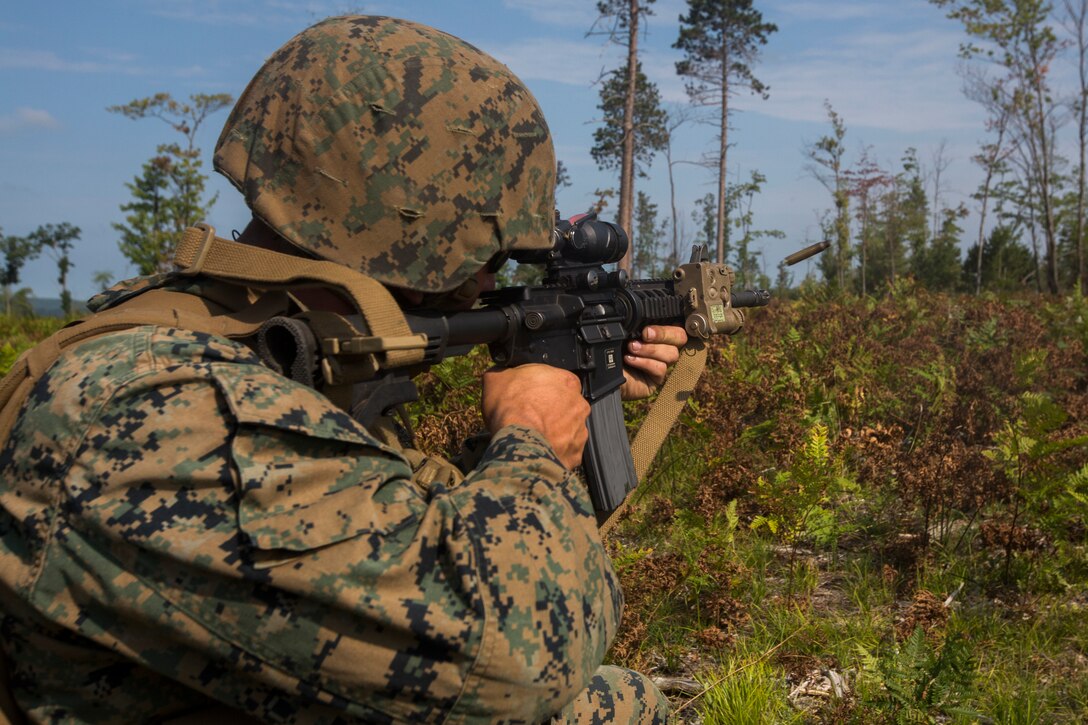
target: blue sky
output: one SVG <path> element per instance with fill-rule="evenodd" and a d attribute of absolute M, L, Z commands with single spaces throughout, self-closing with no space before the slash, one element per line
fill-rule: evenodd
<path fill-rule="evenodd" d="M 94 294 L 93 273 L 106 270 L 118 279 L 135 273 L 118 251 L 111 224 L 124 218 L 118 207 L 130 198 L 125 187 L 160 142 L 173 140 L 174 131 L 155 119 L 132 121 L 105 111 L 106 107 L 165 90 L 182 99 L 193 93 L 239 93 L 264 59 L 300 29 L 330 14 L 357 12 L 407 17 L 461 36 L 507 63 L 530 86 L 545 110 L 560 157 L 572 173 L 573 186 L 560 194 L 559 207 L 566 215 L 584 210 L 596 189 L 617 185 L 614 174 L 599 172 L 589 154 L 598 111 L 597 77 L 620 64 L 621 49 L 586 33 L 596 17 L 594 0 L 406 0 L 390 2 L 243 0 L 62 0 L 49 3 L 10 2 L 0 20 L 0 224 L 6 234 L 25 234 L 43 223 L 68 221 L 83 228 L 70 284 L 77 299 Z M 906 147 L 916 147 L 923 164 L 932 168 L 938 147 L 951 163 L 941 181 L 945 206 L 967 200 L 980 178 L 969 159 L 984 136 L 982 112 L 962 96 L 956 70 L 960 28 L 923 0 L 756 0 L 766 19 L 779 25 L 754 72 L 771 87 L 769 101 L 742 95 L 736 99 L 730 177 L 745 179 L 757 168 L 768 180 L 754 207 L 756 228 L 783 230 L 787 239 L 768 241 L 764 254 L 771 277 L 780 258 L 819 237 L 818 217 L 829 204 L 828 194 L 805 170 L 804 146 L 829 130 L 823 105 L 826 98 L 846 121 L 851 161 L 867 146 L 884 166 L 895 169 Z M 642 43 L 644 68 L 671 106 L 686 103 L 682 80 L 673 71 L 680 54 L 672 48 L 686 0 L 657 0 Z M 691 164 L 677 167 L 679 216 L 690 239 L 696 228 L 689 215 L 695 200 L 716 188 L 713 173 Z M 232 187 L 213 173 L 211 188 L 221 194 L 209 221 L 224 234 L 247 223 L 248 214 Z M 692 123 L 682 130 L 673 157 L 693 161 L 716 146 L 713 125 Z M 40 296 L 57 296 L 55 264 L 42 258 L 26 265 L 22 281 Z M 638 181 L 667 215 L 669 192 L 664 158 L 657 158 L 648 178 Z M 199 138 L 209 168 L 211 151 L 226 112 L 208 121 Z"/>

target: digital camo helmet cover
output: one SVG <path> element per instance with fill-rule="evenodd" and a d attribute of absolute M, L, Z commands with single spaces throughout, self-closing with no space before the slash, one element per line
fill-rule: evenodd
<path fill-rule="evenodd" d="M 555 157 L 550 135 L 537 101 L 515 75 L 503 64 L 464 41 L 424 25 L 386 17 L 348 16 L 326 19 L 292 38 L 265 63 L 238 100 L 218 140 L 214 167 L 240 189 L 253 213 L 293 244 L 322 258 L 351 267 L 384 283 L 424 292 L 447 292 L 471 277 L 499 251 L 550 247 L 554 215 Z"/>

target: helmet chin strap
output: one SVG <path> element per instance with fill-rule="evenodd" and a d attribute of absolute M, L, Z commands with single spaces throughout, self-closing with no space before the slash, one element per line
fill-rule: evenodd
<path fill-rule="evenodd" d="M 175 264 L 179 273 L 187 276 L 204 275 L 225 281 L 246 283 L 258 287 L 284 287 L 306 282 L 314 282 L 336 288 L 356 307 L 366 324 L 371 337 L 367 346 L 376 366 L 387 369 L 412 365 L 422 362 L 428 336 L 412 332 L 401 309 L 388 289 L 377 280 L 335 262 L 308 259 L 235 242 L 217 237 L 214 228 L 206 224 L 199 224 L 185 230 L 175 253 Z M 451 294 L 463 293 L 464 284 Z"/>

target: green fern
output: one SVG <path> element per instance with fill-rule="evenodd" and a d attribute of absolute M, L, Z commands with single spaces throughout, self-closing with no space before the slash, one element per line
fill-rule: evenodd
<path fill-rule="evenodd" d="M 817 423 L 810 428 L 803 450 L 805 461 L 812 466 L 821 467 L 826 466 L 830 459 L 830 454 L 828 442 L 828 431 L 827 426 Z"/>
<path fill-rule="evenodd" d="M 861 647 L 862 699 L 887 714 L 889 720 L 896 723 L 938 722 L 938 717 L 954 715 L 977 717 L 966 705 L 974 693 L 975 664 L 969 649 L 961 639 L 952 636 L 938 649 L 931 644 L 921 628 L 917 628 L 902 644 L 894 647 L 884 656 L 877 656 Z"/>
<path fill-rule="evenodd" d="M 1088 435 L 1068 437 L 1064 434 L 1069 415 L 1046 394 L 1028 391 L 1021 396 L 1021 414 L 1016 420 L 1006 424 L 994 439 L 994 447 L 984 453 L 1004 474 L 1013 485 L 1012 525 L 1027 521 L 1054 534 L 1060 539 L 1070 520 L 1083 516 L 1085 500 L 1088 496 L 1088 467 L 1069 472 L 1061 454 L 1076 448 L 1088 449 Z M 1011 535 L 1005 545 L 1004 578 L 1009 581 L 1014 557 L 1013 541 Z M 1043 579 L 1060 583 L 1066 579 L 1059 570 L 1042 571 Z M 1036 556 L 1029 560 L 1029 574 L 1040 563 Z M 1052 560 L 1042 560 L 1045 566 L 1059 566 Z"/>

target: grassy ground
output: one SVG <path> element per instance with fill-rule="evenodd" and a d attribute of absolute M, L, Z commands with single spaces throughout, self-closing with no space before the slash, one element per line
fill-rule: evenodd
<path fill-rule="evenodd" d="M 694 722 L 839 722 L 992 721 L 1006 724 L 1088 721 L 1088 360 L 1088 307 L 1083 299 L 1046 303 L 932 296 L 905 287 L 881 301 L 806 299 L 753 315 L 743 334 L 714 348 L 713 366 L 697 391 L 695 408 L 671 442 L 611 545 L 629 599 L 623 631 L 612 649 L 612 660 L 654 673 L 671 688 L 684 720 Z"/>
<path fill-rule="evenodd" d="M 804 299 L 755 311 L 742 334 L 713 346 L 710 366 L 686 414 L 608 545 L 625 586 L 625 621 L 609 660 L 651 673 L 668 692 L 684 722 L 727 723 L 836 722 L 949 722 L 1060 723 L 1088 720 L 1088 303 L 1081 298 L 1056 301 L 936 296 L 902 286 L 883 299 Z M 418 420 L 421 437 L 435 451 L 450 451 L 456 440 L 479 426 L 471 377 L 487 363 L 485 356 L 446 364 L 424 378 Z M 636 420 L 646 406 L 633 405 L 627 413 Z"/>

